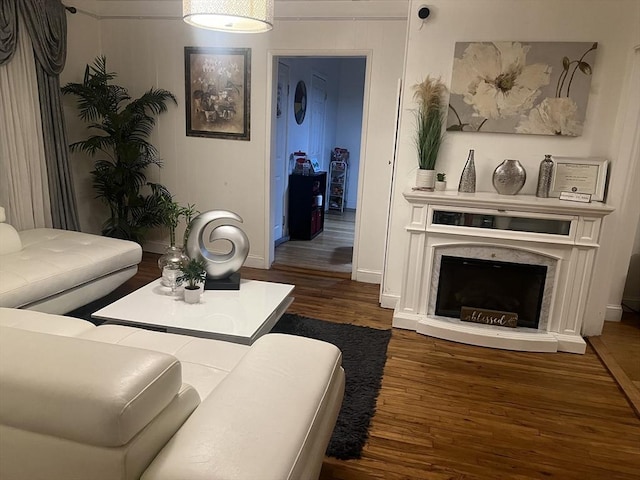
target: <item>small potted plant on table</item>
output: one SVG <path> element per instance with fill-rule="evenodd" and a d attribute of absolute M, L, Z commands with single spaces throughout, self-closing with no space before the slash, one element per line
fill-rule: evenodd
<path fill-rule="evenodd" d="M 179 283 L 186 283 L 184 290 L 184 299 L 186 303 L 197 303 L 200 301 L 201 289 L 201 285 L 206 281 L 206 274 L 204 261 L 199 259 L 192 258 L 182 267 L 182 273 L 177 279 Z"/>
<path fill-rule="evenodd" d="M 437 173 L 436 175 L 435 190 L 438 191 L 442 191 L 446 190 L 446 174 L 444 173 Z"/>

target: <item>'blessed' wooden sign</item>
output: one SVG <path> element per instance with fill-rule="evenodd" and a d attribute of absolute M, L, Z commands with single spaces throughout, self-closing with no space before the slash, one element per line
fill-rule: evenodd
<path fill-rule="evenodd" d="M 460 319 L 464 321 L 515 328 L 517 326 L 518 314 L 513 312 L 506 312 L 462 306 L 461 309 Z"/>

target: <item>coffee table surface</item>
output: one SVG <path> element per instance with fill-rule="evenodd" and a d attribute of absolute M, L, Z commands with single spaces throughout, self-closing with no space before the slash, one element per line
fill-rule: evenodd
<path fill-rule="evenodd" d="M 250 345 L 261 336 L 268 333 L 292 302 L 293 298 L 289 296 L 295 285 L 241 279 L 240 290 L 204 290 L 199 304 L 187 304 L 183 299 L 181 287 L 172 296 L 169 288 L 162 286 L 158 279 L 92 314 L 93 318 L 104 320 L 109 323 L 155 328 L 169 332 L 201 337 L 212 338 Z"/>

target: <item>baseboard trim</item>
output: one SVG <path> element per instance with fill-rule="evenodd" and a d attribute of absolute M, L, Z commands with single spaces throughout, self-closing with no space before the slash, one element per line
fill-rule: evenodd
<path fill-rule="evenodd" d="M 264 257 L 249 254 L 243 266 L 254 268 L 261 269 L 268 269 L 268 266 L 266 266 Z M 144 246 L 143 251 L 153 253 L 160 254 L 164 254 L 169 246 L 170 245 L 160 242 L 155 242 L 145 242 Z M 217 251 L 213 250 L 212 253 L 218 253 L 222 254 L 227 252 L 221 251 Z"/>
<path fill-rule="evenodd" d="M 380 284 L 381 282 L 382 276 L 381 272 L 367 270 L 361 269 L 357 269 L 354 280 L 360 282 L 367 283 Z"/>
<path fill-rule="evenodd" d="M 399 295 L 389 294 L 381 294 L 380 297 L 379 302 L 380 300 L 380 305 L 382 308 L 395 309 L 397 304 L 398 304 L 400 297 Z"/>
<path fill-rule="evenodd" d="M 608 304 L 606 307 L 604 321 L 612 321 L 617 322 L 621 321 L 623 310 L 621 305 Z"/>

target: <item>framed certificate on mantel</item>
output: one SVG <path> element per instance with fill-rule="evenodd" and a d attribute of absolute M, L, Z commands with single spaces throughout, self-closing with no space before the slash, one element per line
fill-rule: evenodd
<path fill-rule="evenodd" d="M 591 195 L 591 200 L 596 201 L 603 201 L 606 187 L 608 161 L 601 158 L 553 157 L 554 165 L 550 196 L 559 197 L 562 192 L 567 192 L 585 194 Z"/>

